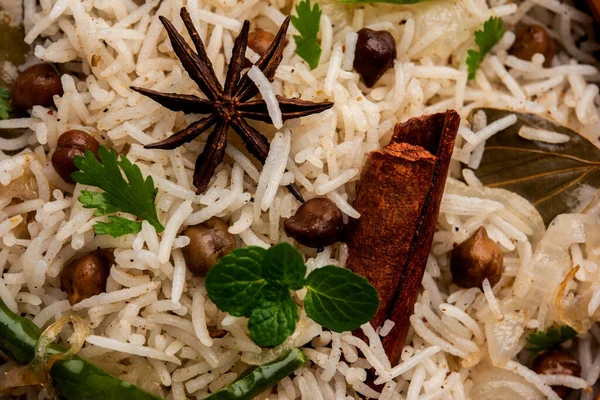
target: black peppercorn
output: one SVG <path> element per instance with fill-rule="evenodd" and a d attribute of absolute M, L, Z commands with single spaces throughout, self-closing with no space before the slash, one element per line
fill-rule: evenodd
<path fill-rule="evenodd" d="M 316 248 L 333 244 L 340 240 L 343 228 L 343 223 L 342 214 L 338 207 L 328 199 L 322 198 L 314 198 L 307 201 L 299 207 L 295 215 L 285 220 L 284 227 L 287 234 L 295 239 L 301 244 L 310 247 Z"/>
<path fill-rule="evenodd" d="M 362 28 L 358 33 L 358 38 L 355 51 L 354 68 L 362 77 L 367 87 L 372 87 L 387 70 L 392 67 L 397 54 L 396 51 L 396 43 L 394 38 L 388 31 L 376 31 L 366 28 Z"/>
<path fill-rule="evenodd" d="M 492 286 L 499 281 L 502 273 L 503 257 L 501 248 L 493 241 L 488 236 L 485 228 L 481 225 L 473 235 L 458 246 L 454 248 L 451 254 L 451 272 L 454 283 L 463 288 L 481 287 L 483 281 L 487 278 Z"/>

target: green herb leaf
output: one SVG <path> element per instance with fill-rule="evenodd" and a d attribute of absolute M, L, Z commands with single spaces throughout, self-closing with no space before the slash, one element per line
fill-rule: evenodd
<path fill-rule="evenodd" d="M 7 89 L 3 88 L 0 88 L 0 119 L 8 119 L 9 117 L 9 113 L 13 111 L 12 106 L 10 102 L 10 93 Z"/>
<path fill-rule="evenodd" d="M 267 280 L 274 281 L 279 281 L 286 285 L 291 289 L 298 290 L 304 286 L 304 278 L 306 274 L 306 267 L 302 255 L 294 248 L 289 243 L 281 242 L 268 250 L 265 254 L 263 262 L 263 275 Z"/>
<path fill-rule="evenodd" d="M 558 328 L 551 328 L 546 332 L 538 331 L 531 334 L 526 338 L 527 342 L 531 345 L 525 349 L 535 354 L 536 354 L 542 351 L 555 348 L 561 344 L 575 337 L 577 333 L 575 330 L 568 326 L 565 325 Z"/>
<path fill-rule="evenodd" d="M 376 289 L 363 277 L 356 274 L 347 269 L 331 266 L 327 266 L 313 271 L 307 276 L 306 283 L 307 293 L 304 301 L 306 313 L 313 320 L 323 326 L 336 332 L 350 331 L 356 329 L 371 319 L 378 308 L 379 302 Z"/>
<path fill-rule="evenodd" d="M 317 39 L 317 37 L 320 27 L 320 19 L 322 11 L 317 3 L 311 8 L 310 0 L 302 0 L 296 7 L 297 16 L 292 16 L 291 21 L 293 25 L 299 32 L 301 36 L 295 35 L 294 39 L 297 46 L 296 53 L 309 64 L 310 68 L 314 69 L 318 66 L 322 50 Z"/>
<path fill-rule="evenodd" d="M 267 282 L 262 275 L 262 265 L 265 249 L 252 246 L 247 248 L 234 250 L 228 255 L 220 259 L 218 263 L 209 270 L 206 280 L 206 286 L 209 296 L 218 308 L 235 316 L 250 317 L 254 308 L 262 299 Z"/>
<path fill-rule="evenodd" d="M 165 230 L 158 218 L 155 203 L 157 190 L 151 177 L 144 179 L 139 167 L 131 163 L 123 154 L 118 162 L 116 152 L 101 146 L 98 152 L 101 162 L 99 162 L 91 151 L 87 150 L 84 156 L 75 156 L 74 163 L 79 170 L 71 175 L 74 181 L 79 183 L 97 187 L 105 191 L 100 195 L 82 194 L 79 199 L 85 207 L 100 206 L 95 215 L 103 215 L 109 212 L 120 211 L 134 215 L 149 222 L 159 232 Z M 125 174 L 127 181 L 123 177 L 121 171 Z"/>
<path fill-rule="evenodd" d="M 285 287 L 279 286 L 275 286 L 274 288 L 265 290 L 266 294 L 256 305 L 251 315 L 248 325 L 253 341 L 260 346 L 265 347 L 271 347 L 276 346 L 284 342 L 286 338 L 294 332 L 298 318 L 298 307 L 290 296 L 289 290 Z"/>
<path fill-rule="evenodd" d="M 142 227 L 142 223 L 138 221 L 133 221 L 122 217 L 116 216 L 108 216 L 110 223 L 99 222 L 94 225 L 94 230 L 97 235 L 106 234 L 116 238 L 124 235 L 136 233 L 140 232 Z"/>
<path fill-rule="evenodd" d="M 84 208 L 97 208 L 93 216 L 100 216 L 112 213 L 119 211 L 118 207 L 108 201 L 106 194 L 102 192 L 94 192 L 87 190 L 83 190 L 78 198 L 79 202 L 83 205 Z"/>
<path fill-rule="evenodd" d="M 468 67 L 469 79 L 475 78 L 475 74 L 487 53 L 498 43 L 504 34 L 504 30 L 502 24 L 502 19 L 497 17 L 491 17 L 483 24 L 483 30 L 479 30 L 475 32 L 475 41 L 480 51 L 473 50 L 469 50 L 466 62 Z"/>

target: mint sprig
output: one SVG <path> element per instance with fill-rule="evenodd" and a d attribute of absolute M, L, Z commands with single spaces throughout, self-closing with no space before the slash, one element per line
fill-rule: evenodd
<path fill-rule="evenodd" d="M 306 287 L 305 310 L 308 316 L 316 322 L 333 331 L 340 332 L 357 329 L 372 318 L 379 305 L 377 291 L 366 279 L 348 270 L 334 266 L 328 266 L 314 270 L 305 278 L 307 268 L 300 252 L 287 243 L 282 242 L 267 250 L 253 246 L 236 250 L 224 257 L 207 273 L 206 284 L 208 295 L 218 308 L 234 316 L 249 318 L 248 327 L 254 342 L 263 347 L 270 347 L 279 345 L 294 332 L 298 318 L 298 308 L 291 296 L 290 290 L 296 290 Z"/>

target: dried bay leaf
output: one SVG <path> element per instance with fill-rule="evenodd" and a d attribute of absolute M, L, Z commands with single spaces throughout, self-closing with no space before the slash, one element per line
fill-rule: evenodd
<path fill-rule="evenodd" d="M 533 115 L 516 113 L 517 121 L 514 125 L 495 135 L 487 141 L 481 165 L 474 173 L 487 187 L 499 187 L 515 192 L 530 201 L 538 210 L 547 225 L 557 214 L 584 211 L 593 201 L 600 201 L 600 149 L 587 139 L 567 128 Z M 521 138 L 518 134 L 519 129 L 524 125 L 569 135 L 570 139 L 566 144 L 550 144 Z M 510 111 L 491 109 L 483 109 L 490 123 L 511 113 Z"/>

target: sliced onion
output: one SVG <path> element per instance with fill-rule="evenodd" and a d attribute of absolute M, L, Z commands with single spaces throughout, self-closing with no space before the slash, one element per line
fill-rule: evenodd
<path fill-rule="evenodd" d="M 473 386 L 468 396 L 473 399 L 500 400 L 510 399 L 513 400 L 542 400 L 546 397 L 533 385 L 520 376 L 510 371 L 494 367 L 485 364 L 481 364 L 474 369 L 472 376 Z"/>

